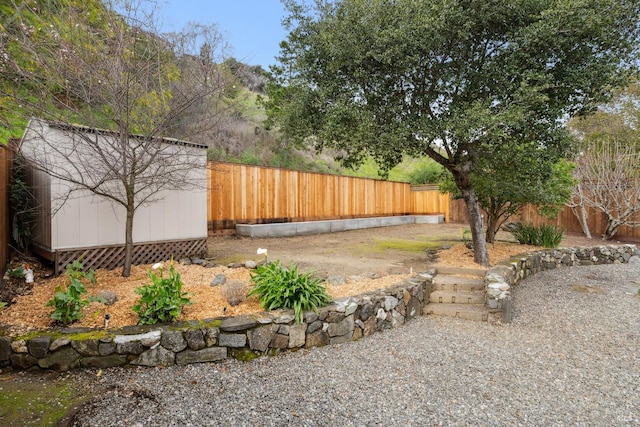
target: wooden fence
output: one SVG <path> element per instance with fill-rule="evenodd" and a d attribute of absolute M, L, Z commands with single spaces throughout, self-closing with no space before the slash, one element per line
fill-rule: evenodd
<path fill-rule="evenodd" d="M 11 239 L 9 192 L 10 177 L 13 155 L 12 151 L 4 146 L 0 146 L 0 267 L 3 271 L 9 255 L 9 246 Z"/>
<path fill-rule="evenodd" d="M 415 214 L 444 214 L 448 219 L 449 196 L 440 194 L 437 190 L 412 190 L 409 184 L 351 177 L 227 163 L 209 162 L 208 225 L 210 230 L 234 228 L 236 223 L 249 224 L 304 221 Z"/>
<path fill-rule="evenodd" d="M 548 219 L 538 214 L 536 208 L 532 206 L 526 206 L 520 214 L 509 219 L 511 221 L 515 221 L 530 222 L 537 226 L 544 224 L 551 224 L 570 232 L 582 233 L 582 229 L 579 222 L 569 207 L 565 207 L 558 215 L 555 219 Z M 594 238 L 601 237 L 606 227 L 607 220 L 604 214 L 593 209 L 588 209 L 588 222 L 591 233 Z M 463 200 L 451 200 L 449 212 L 449 221 L 453 223 L 468 223 L 468 218 L 465 205 Z M 634 228 L 626 226 L 621 226 L 614 238 L 636 240 L 640 239 L 640 228 Z"/>

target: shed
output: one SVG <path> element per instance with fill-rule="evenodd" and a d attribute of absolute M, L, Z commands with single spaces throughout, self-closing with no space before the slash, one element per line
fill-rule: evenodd
<path fill-rule="evenodd" d="M 56 274 L 60 272 L 70 263 L 78 259 L 88 268 L 115 268 L 124 265 L 126 211 L 125 207 L 85 189 L 69 192 L 73 185 L 61 178 L 59 171 L 63 165 L 67 173 L 77 176 L 90 173 L 92 167 L 82 155 L 83 143 L 104 144 L 118 141 L 114 132 L 80 126 L 54 123 L 32 118 L 20 143 L 20 150 L 28 165 L 27 179 L 33 188 L 39 204 L 37 218 L 32 241 L 34 252 L 54 263 Z M 184 168 L 185 185 L 180 188 L 163 188 L 154 192 L 147 202 L 136 209 L 133 226 L 133 264 L 153 263 L 171 258 L 206 255 L 207 224 L 206 146 L 173 139 L 155 139 L 165 156 L 172 156 L 178 164 L 181 157 L 188 156 L 193 167 Z M 130 134 L 128 144 L 134 144 L 143 137 Z M 154 175 L 149 175 L 146 179 L 153 183 Z M 68 168 L 73 163 L 82 167 Z"/>

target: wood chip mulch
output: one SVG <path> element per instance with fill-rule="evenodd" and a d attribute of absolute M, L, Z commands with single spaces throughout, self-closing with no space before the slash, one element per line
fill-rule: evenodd
<path fill-rule="evenodd" d="M 249 283 L 251 269 L 218 267 L 208 268 L 197 265 L 183 265 L 176 263 L 175 268 L 181 275 L 184 285 L 183 290 L 189 293 L 193 304 L 184 307 L 180 320 L 200 319 L 260 312 L 263 311 L 255 296 L 235 306 L 231 306 L 222 294 L 220 286 L 213 287 L 209 285 L 216 275 L 225 274 L 228 281 L 234 279 Z M 110 314 L 109 327 L 119 327 L 137 324 L 137 315 L 131 310 L 140 296 L 134 292 L 136 288 L 151 282 L 147 275 L 150 265 L 133 266 L 130 277 L 122 278 L 120 269 L 96 271 L 97 285 L 87 285 L 88 296 L 94 296 L 102 289 L 116 292 L 118 299 L 111 307 L 99 302 L 94 302 L 83 309 L 83 318 L 71 326 L 78 327 L 103 327 L 105 314 Z M 54 309 L 45 304 L 54 297 L 56 287 L 61 286 L 65 289 L 69 279 L 62 275 L 54 278 L 36 280 L 31 294 L 17 297 L 16 302 L 10 306 L 0 310 L 0 325 L 8 325 L 13 333 L 20 333 L 35 328 L 45 328 L 53 326 L 50 316 Z M 334 299 L 367 292 L 397 284 L 410 275 L 397 274 L 373 279 L 361 278 L 352 278 L 342 285 L 326 287 L 328 292 Z M 473 253 L 461 244 L 440 252 L 437 263 L 441 265 L 479 268 L 473 261 Z M 498 243 L 488 246 L 490 260 L 503 260 L 513 255 L 541 248 L 505 243 Z"/>

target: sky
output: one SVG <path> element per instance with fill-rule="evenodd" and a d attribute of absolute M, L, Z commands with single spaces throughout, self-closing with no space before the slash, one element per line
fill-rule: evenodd
<path fill-rule="evenodd" d="M 163 31 L 179 31 L 189 22 L 196 22 L 206 25 L 217 23 L 218 28 L 232 48 L 231 55 L 240 61 L 250 65 L 260 65 L 267 71 L 269 65 L 275 64 L 275 58 L 279 53 L 279 43 L 286 38 L 286 33 L 281 24 L 281 20 L 286 14 L 285 9 L 280 0 L 162 0 L 158 3 L 161 18 L 164 23 Z"/>

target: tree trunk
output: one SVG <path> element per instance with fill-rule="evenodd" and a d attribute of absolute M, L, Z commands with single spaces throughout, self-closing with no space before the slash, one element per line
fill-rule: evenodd
<path fill-rule="evenodd" d="M 469 187 L 460 189 L 466 205 L 473 242 L 474 262 L 483 266 L 488 266 L 489 262 L 485 237 L 482 225 L 482 217 L 477 197 L 474 190 Z"/>
<path fill-rule="evenodd" d="M 584 205 L 581 205 L 574 209 L 578 209 L 580 213 L 579 216 L 576 211 L 572 209 L 574 213 L 574 214 L 578 219 L 579 221 L 584 234 L 585 234 L 586 238 L 591 239 L 592 237 L 589 227 L 588 222 L 588 217 L 587 210 Z"/>
<path fill-rule="evenodd" d="M 609 218 L 608 222 L 603 235 L 603 240 L 609 240 L 613 238 L 621 224 L 619 221 Z"/>
<path fill-rule="evenodd" d="M 127 209 L 126 221 L 125 240 L 125 253 L 124 264 L 122 274 L 123 277 L 129 277 L 130 275 L 132 262 L 133 242 L 133 230 L 134 210 L 132 206 L 128 206 Z"/>
<path fill-rule="evenodd" d="M 493 201 L 491 200 L 489 209 L 485 210 L 487 214 L 486 225 L 486 242 L 493 244 L 495 241 L 495 235 L 497 234 L 498 228 L 499 217 L 496 211 Z"/>

